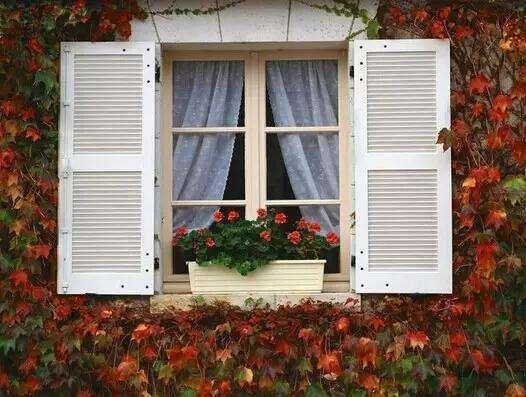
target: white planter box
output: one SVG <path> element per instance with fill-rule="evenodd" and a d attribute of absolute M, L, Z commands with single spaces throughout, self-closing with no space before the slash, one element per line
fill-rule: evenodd
<path fill-rule="evenodd" d="M 269 263 L 245 276 L 240 275 L 237 271 L 218 265 L 200 266 L 195 262 L 188 262 L 191 292 L 195 294 L 221 294 L 244 293 L 318 293 L 322 291 L 325 260 L 276 260 Z"/>

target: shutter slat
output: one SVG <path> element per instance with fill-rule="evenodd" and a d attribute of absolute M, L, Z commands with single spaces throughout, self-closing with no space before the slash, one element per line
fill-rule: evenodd
<path fill-rule="evenodd" d="M 450 151 L 445 152 L 436 143 L 438 131 L 444 127 L 449 127 L 449 42 L 442 40 L 356 40 L 354 46 L 355 75 L 354 102 L 356 157 L 355 175 L 356 197 L 356 250 L 357 254 L 356 292 L 377 293 L 451 293 L 451 212 Z"/>

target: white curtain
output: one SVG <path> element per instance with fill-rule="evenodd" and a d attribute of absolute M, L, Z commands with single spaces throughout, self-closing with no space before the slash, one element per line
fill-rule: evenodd
<path fill-rule="evenodd" d="M 268 92 L 273 115 L 276 126 L 335 126 L 338 122 L 337 62 L 330 60 L 304 60 L 300 61 L 267 61 L 266 69 Z M 300 133 L 296 134 L 277 134 L 287 173 L 296 199 L 323 199 L 338 198 L 338 134 L 316 133 Z M 299 206 L 303 217 L 319 222 L 323 233 L 330 231 L 339 231 L 339 206 Z"/>
<path fill-rule="evenodd" d="M 244 80 L 244 66 L 242 61 L 176 61 L 173 65 L 173 127 L 230 127 L 237 126 Z M 222 199 L 225 189 L 234 147 L 235 134 L 231 133 L 191 135 L 184 134 L 175 137 L 173 151 L 173 200 L 205 200 Z M 217 207 L 176 207 L 173 218 L 173 227 L 185 226 L 190 229 L 196 229 L 208 226 L 212 223 L 212 215 Z"/>

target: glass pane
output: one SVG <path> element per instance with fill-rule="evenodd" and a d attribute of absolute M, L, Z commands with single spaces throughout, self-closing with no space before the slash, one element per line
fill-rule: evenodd
<path fill-rule="evenodd" d="M 212 224 L 212 215 L 218 208 L 226 214 L 230 211 L 237 211 L 240 215 L 241 219 L 245 217 L 245 207 L 220 206 L 197 206 L 195 207 L 177 207 L 173 209 L 173 222 L 174 230 L 181 226 L 185 226 L 190 230 L 208 227 Z M 172 264 L 173 274 L 188 274 L 188 269 L 185 262 L 195 260 L 195 256 L 193 252 L 186 252 L 176 246 L 173 247 Z"/>
<path fill-rule="evenodd" d="M 266 62 L 267 114 L 269 106 L 272 112 L 272 117 L 267 117 L 267 126 L 336 126 L 338 122 L 338 69 L 337 60 L 275 60 Z"/>
<path fill-rule="evenodd" d="M 244 199 L 245 185 L 244 134 L 175 134 L 173 146 L 173 169 L 172 196 L 174 201 L 183 200 L 210 200 L 233 199 Z"/>
<path fill-rule="evenodd" d="M 268 200 L 287 199 L 337 199 L 339 195 L 338 152 L 338 135 L 325 133 L 320 134 L 308 133 L 301 134 L 267 134 L 267 196 Z"/>
<path fill-rule="evenodd" d="M 231 127 L 238 126 L 243 93 L 244 79 L 244 61 L 174 61 L 173 66 L 173 127 L 209 127 L 226 126 Z"/>
<path fill-rule="evenodd" d="M 320 234 L 324 235 L 330 231 L 336 232 L 339 236 L 339 205 L 311 205 L 309 206 L 281 206 L 269 207 L 269 210 L 273 209 L 279 212 L 283 212 L 287 217 L 287 223 L 283 225 L 285 231 L 290 231 L 295 229 L 299 220 L 303 218 L 309 221 L 319 223 L 321 228 Z M 322 254 L 327 261 L 325 268 L 325 273 L 339 273 L 339 247 L 335 247 Z"/>

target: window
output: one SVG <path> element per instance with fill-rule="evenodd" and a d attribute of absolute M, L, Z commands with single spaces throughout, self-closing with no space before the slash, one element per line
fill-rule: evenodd
<path fill-rule="evenodd" d="M 292 223 L 303 217 L 319 222 L 323 232 L 337 231 L 341 239 L 340 247 L 328 253 L 324 287 L 326 291 L 349 291 L 351 208 L 349 124 L 348 119 L 347 51 L 291 52 L 168 52 L 163 55 L 163 128 L 162 135 L 163 263 L 165 292 L 189 292 L 186 262 L 192 257 L 171 246 L 172 228 L 184 225 L 191 229 L 210 226 L 213 211 L 235 209 L 247 218 L 255 218 L 257 208 L 264 207 L 285 212 Z"/>

